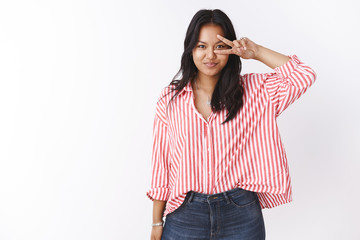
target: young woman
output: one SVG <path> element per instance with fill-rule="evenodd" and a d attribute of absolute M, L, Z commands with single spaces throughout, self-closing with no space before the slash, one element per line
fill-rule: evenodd
<path fill-rule="evenodd" d="M 164 87 L 157 102 L 153 130 L 152 177 L 150 190 L 146 194 L 153 202 L 153 220 L 151 236 L 152 240 L 182 239 L 253 240 L 265 239 L 265 226 L 262 212 L 262 208 L 270 208 L 292 201 L 291 182 L 285 153 L 276 122 L 277 117 L 312 85 L 316 77 L 315 72 L 295 55 L 284 55 L 257 44 L 245 36 L 237 40 L 233 26 L 226 14 L 217 10 L 201 10 L 196 13 L 191 21 L 186 34 L 180 69 L 168 86 Z M 241 75 L 241 58 L 258 60 L 273 69 L 272 73 L 254 73 Z M 161 220 L 165 216 L 165 223 Z"/>

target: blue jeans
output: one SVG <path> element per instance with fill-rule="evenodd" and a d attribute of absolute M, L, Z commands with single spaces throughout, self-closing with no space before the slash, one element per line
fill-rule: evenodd
<path fill-rule="evenodd" d="M 188 192 L 184 201 L 177 209 L 166 216 L 162 236 L 162 240 L 216 240 L 265 240 L 265 226 L 262 211 L 257 194 L 255 192 L 249 191 L 240 188 L 236 188 L 225 192 L 214 194 L 204 194 L 192 191 Z"/>

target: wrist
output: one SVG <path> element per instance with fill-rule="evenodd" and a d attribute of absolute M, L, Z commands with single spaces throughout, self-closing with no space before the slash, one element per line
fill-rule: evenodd
<path fill-rule="evenodd" d="M 261 60 L 261 58 L 264 48 L 263 46 L 257 44 L 256 51 L 254 55 L 254 60 L 262 61 Z"/>
<path fill-rule="evenodd" d="M 164 222 L 162 221 L 160 222 L 158 222 L 152 223 L 152 227 L 160 227 L 158 226 L 163 227 Z"/>

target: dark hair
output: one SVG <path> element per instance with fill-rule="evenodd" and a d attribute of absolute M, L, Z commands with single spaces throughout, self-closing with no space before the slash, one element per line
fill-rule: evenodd
<path fill-rule="evenodd" d="M 206 24 L 213 24 L 218 25 L 224 30 L 224 37 L 232 41 L 236 39 L 236 35 L 231 21 L 225 13 L 218 9 L 211 10 L 201 9 L 193 17 L 188 27 L 184 42 L 184 51 L 182 55 L 180 69 L 174 77 L 169 85 L 174 85 L 175 87 L 171 90 L 176 92 L 169 102 L 175 98 L 179 93 L 192 79 L 196 77 L 198 70 L 193 61 L 192 51 L 197 44 L 201 27 Z M 214 89 L 211 101 L 211 106 L 212 110 L 217 112 L 222 110 L 224 107 L 228 110 L 225 121 L 222 124 L 227 122 L 234 118 L 236 114 L 243 104 L 242 98 L 244 90 L 240 82 L 241 62 L 240 57 L 234 54 L 230 54 L 226 65 L 222 70 L 218 81 Z M 176 79 L 181 73 L 182 77 L 178 80 Z"/>

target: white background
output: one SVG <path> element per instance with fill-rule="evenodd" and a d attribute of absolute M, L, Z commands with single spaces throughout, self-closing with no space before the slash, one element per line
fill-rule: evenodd
<path fill-rule="evenodd" d="M 293 186 L 293 202 L 271 209 L 263 209 L 267 240 L 337 239 L 360 239 L 359 221 L 360 145 L 359 43 L 360 39 L 358 27 L 360 21 L 356 1 L 210 1 L 94 1 L 38 1 L 1 1 L 0 6 L 0 239 L 4 240 L 149 239 L 152 219 L 152 203 L 145 194 L 150 185 L 152 124 L 156 100 L 162 88 L 169 83 L 179 68 L 186 29 L 193 15 L 201 8 L 218 8 L 227 13 L 234 25 L 238 37 L 247 36 L 256 43 L 285 54 L 295 54 L 317 72 L 317 79 L 313 86 L 277 119 L 288 158 Z M 243 72 L 272 72 L 270 68 L 254 60 L 243 60 Z"/>

